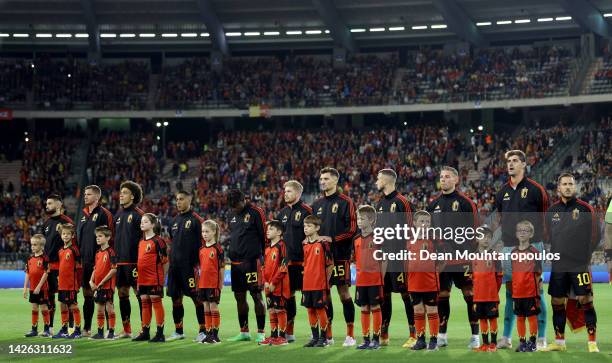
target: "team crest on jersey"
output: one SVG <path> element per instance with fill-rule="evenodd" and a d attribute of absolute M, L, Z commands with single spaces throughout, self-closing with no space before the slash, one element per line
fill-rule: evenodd
<path fill-rule="evenodd" d="M 527 197 L 528 192 L 528 188 L 523 188 L 521 191 L 521 198 L 524 199 Z"/>
<path fill-rule="evenodd" d="M 106 263 L 108 259 L 108 257 L 109 256 L 105 255 L 103 257 L 103 263 Z"/>
<path fill-rule="evenodd" d="M 133 219 L 133 215 L 131 214 L 128 216 L 127 223 L 131 223 Z"/>
<path fill-rule="evenodd" d="M 452 211 L 458 211 L 459 209 L 459 203 L 458 201 L 454 201 L 452 204 Z"/>
<path fill-rule="evenodd" d="M 149 243 L 148 243 L 145 249 L 146 252 L 150 252 L 152 248 L 151 244 Z"/>
<path fill-rule="evenodd" d="M 69 251 L 66 255 L 65 259 L 68 260 L 71 258 L 71 255 Z"/>
<path fill-rule="evenodd" d="M 395 202 L 391 205 L 390 210 L 390 212 L 395 212 L 397 207 L 396 203 Z"/>
<path fill-rule="evenodd" d="M 485 263 L 487 267 L 491 267 L 492 265 L 492 261 L 488 260 L 487 259 Z"/>
<path fill-rule="evenodd" d="M 295 215 L 295 221 L 298 222 L 300 221 L 301 215 L 301 211 L 297 211 Z"/>
<path fill-rule="evenodd" d="M 56 227 L 56 232 L 60 233 L 61 229 L 61 224 L 57 224 Z"/>
<path fill-rule="evenodd" d="M 213 251 L 211 251 L 209 255 L 210 258 L 214 258 L 215 256 L 215 252 Z"/>
<path fill-rule="evenodd" d="M 272 260 L 276 260 L 276 254 L 274 251 L 272 254 Z"/>
<path fill-rule="evenodd" d="M 580 211 L 577 208 L 572 211 L 572 219 L 574 220 L 578 220 Z"/>
<path fill-rule="evenodd" d="M 332 207 L 332 213 L 337 213 L 338 209 L 338 204 L 336 203 L 334 203 Z"/>
<path fill-rule="evenodd" d="M 42 262 L 43 261 L 39 260 L 37 262 L 37 267 L 42 267 Z"/>
<path fill-rule="evenodd" d="M 425 242 L 422 246 L 421 250 L 428 250 L 428 244 L 426 243 Z"/>
<path fill-rule="evenodd" d="M 317 215 L 321 215 L 323 211 L 322 208 L 323 207 L 319 207 L 317 211 Z"/>
<path fill-rule="evenodd" d="M 246 214 L 244 218 L 244 223 L 249 223 L 250 221 L 250 216 L 251 218 L 250 214 Z"/>
<path fill-rule="evenodd" d="M 95 222 L 96 221 L 98 217 L 98 213 L 97 213 L 93 215 L 92 220 Z"/>
<path fill-rule="evenodd" d="M 318 255 L 320 254 L 320 249 L 317 247 L 315 250 L 315 254 Z"/>
<path fill-rule="evenodd" d="M 185 229 L 189 229 L 191 226 L 191 220 L 187 220 L 185 223 Z"/>

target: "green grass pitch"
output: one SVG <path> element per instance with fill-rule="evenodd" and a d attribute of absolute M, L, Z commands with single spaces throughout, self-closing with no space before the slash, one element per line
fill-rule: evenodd
<path fill-rule="evenodd" d="M 247 363 L 265 361 L 270 363 L 329 362 L 445 362 L 612 362 L 612 305 L 612 288 L 607 284 L 595 284 L 595 305 L 598 317 L 598 341 L 601 354 L 590 354 L 586 352 L 586 331 L 575 334 L 568 331 L 567 336 L 568 352 L 552 352 L 520 353 L 504 350 L 493 353 L 475 353 L 467 350 L 470 334 L 465 304 L 458 290 L 453 290 L 451 314 L 449 325 L 449 346 L 437 352 L 414 352 L 400 347 L 408 335 L 407 323 L 400 296 L 394 293 L 393 317 L 390 330 L 391 344 L 378 351 L 359 351 L 341 346 L 345 333 L 345 326 L 337 294 L 333 292 L 336 314 L 334 326 L 335 345 L 325 348 L 301 348 L 310 335 L 305 308 L 299 306 L 295 327 L 297 342 L 283 347 L 257 346 L 254 341 L 237 343 L 223 342 L 215 346 L 196 344 L 191 341 L 197 332 L 197 327 L 193 305 L 190 300 L 185 300 L 185 331 L 188 339 L 163 344 L 135 343 L 127 340 L 111 341 L 92 341 L 87 339 L 54 341 L 42 338 L 22 338 L 30 325 L 30 305 L 22 296 L 20 289 L 0 290 L 0 361 L 61 361 L 66 358 L 72 361 L 103 362 L 129 361 L 134 362 L 180 362 L 193 361 L 216 362 L 240 362 Z M 74 345 L 71 356 L 53 355 L 8 355 L 9 344 L 55 344 L 66 343 Z M 238 328 L 235 301 L 229 288 L 224 288 L 221 301 L 221 340 L 237 334 Z M 166 312 L 166 336 L 170 335 L 173 329 L 170 301 L 167 297 L 164 301 Z M 549 343 L 554 339 L 550 305 L 547 331 Z M 138 310 L 133 297 L 134 331 L 139 328 Z M 359 342 L 360 328 L 358 307 L 355 332 Z M 252 331 L 256 325 L 251 302 L 250 326 Z M 514 344 L 518 341 L 514 330 Z M 500 321 L 500 330 L 504 324 Z M 119 325 L 116 331 L 122 331 Z M 503 289 L 499 296 L 504 296 Z"/>

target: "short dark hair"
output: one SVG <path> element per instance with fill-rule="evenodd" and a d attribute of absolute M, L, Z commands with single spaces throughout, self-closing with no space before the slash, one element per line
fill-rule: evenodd
<path fill-rule="evenodd" d="M 176 192 L 176 196 L 177 195 L 181 194 L 184 195 L 188 197 L 192 197 L 192 194 L 189 192 L 185 190 L 181 189 Z"/>
<path fill-rule="evenodd" d="M 520 150 L 518 150 L 514 149 L 516 150 L 511 150 L 506 152 L 505 155 L 505 159 L 507 160 L 512 156 L 518 156 L 519 158 L 522 162 L 526 162 L 526 156 L 524 152 Z"/>
<path fill-rule="evenodd" d="M 322 222 L 320 218 L 314 215 L 310 215 L 305 218 L 303 223 L 306 224 L 306 223 L 320 226 Z"/>
<path fill-rule="evenodd" d="M 112 232 L 110 228 L 106 225 L 102 225 L 95 228 L 95 232 L 96 234 L 100 233 L 104 235 L 106 237 L 110 237 L 112 236 Z"/>
<path fill-rule="evenodd" d="M 63 202 L 62 197 L 57 193 L 53 193 L 49 195 L 48 194 L 47 199 L 48 199 L 57 200 L 55 201 Z"/>
<path fill-rule="evenodd" d="M 565 172 L 560 174 L 557 180 L 557 184 L 560 184 L 562 178 L 567 177 L 569 177 L 575 180 L 575 179 L 574 175 L 568 172 Z"/>
<path fill-rule="evenodd" d="M 418 211 L 414 213 L 414 220 L 416 221 L 419 217 L 424 216 L 430 217 L 431 219 L 431 214 L 425 210 L 418 210 Z"/>
<path fill-rule="evenodd" d="M 283 224 L 280 221 L 276 220 L 269 220 L 271 221 L 267 222 L 267 226 L 270 227 L 274 228 L 278 230 L 282 233 L 284 232 Z"/>
<path fill-rule="evenodd" d="M 143 195 L 143 191 L 141 186 L 135 182 L 133 181 L 124 181 L 120 186 L 120 190 L 124 188 L 128 189 L 132 194 L 134 198 L 133 202 L 134 204 L 138 204 L 142 201 Z"/>
<path fill-rule="evenodd" d="M 323 174 L 328 173 L 334 176 L 339 179 L 339 173 L 337 169 L 330 167 L 325 167 L 320 170 L 320 174 Z"/>
<path fill-rule="evenodd" d="M 244 201 L 245 197 L 243 193 L 238 189 L 232 189 L 228 191 L 227 198 L 227 202 L 230 207 L 234 207 L 235 206 L 239 203 L 243 201 Z"/>
<path fill-rule="evenodd" d="M 480 227 L 481 231 L 484 236 L 488 236 L 492 238 L 493 236 L 493 231 L 488 225 L 484 225 Z"/>

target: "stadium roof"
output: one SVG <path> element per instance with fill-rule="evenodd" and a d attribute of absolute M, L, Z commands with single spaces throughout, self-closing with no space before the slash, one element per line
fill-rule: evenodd
<path fill-rule="evenodd" d="M 575 37 L 584 32 L 592 32 L 605 36 L 611 36 L 612 18 L 612 2 L 604 0 L 324 0 L 0 0 L 0 46 L 19 45 L 34 47 L 46 44 L 88 44 L 94 48 L 144 44 L 205 44 L 205 48 L 215 47 L 223 50 L 274 44 L 313 44 L 331 46 L 335 44 L 354 51 L 362 47 L 406 45 L 418 43 L 463 40 L 479 45 L 523 39 L 545 39 Z"/>

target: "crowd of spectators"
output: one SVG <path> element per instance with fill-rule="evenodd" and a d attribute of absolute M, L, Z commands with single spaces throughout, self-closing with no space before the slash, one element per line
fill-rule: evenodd
<path fill-rule="evenodd" d="M 459 102 L 504 99 L 537 98 L 566 93 L 568 86 L 567 76 L 575 63 L 575 58 L 568 49 L 560 47 L 542 47 L 540 48 L 515 48 L 511 50 L 497 48 L 468 51 L 460 51 L 449 54 L 441 50 L 424 49 L 417 52 L 409 59 L 409 65 L 397 94 L 403 103 Z"/>
<path fill-rule="evenodd" d="M 31 63 L 24 60 L 14 60 L 8 59 L 4 60 L 0 59 L 0 106 L 5 103 L 25 103 L 27 100 L 27 93 L 32 89 L 33 79 L 33 73 L 31 70 Z"/>

